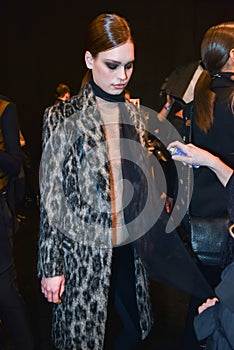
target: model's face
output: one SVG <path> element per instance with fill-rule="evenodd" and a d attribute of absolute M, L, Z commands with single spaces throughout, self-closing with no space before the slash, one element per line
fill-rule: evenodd
<path fill-rule="evenodd" d="M 92 69 L 92 73 L 94 81 L 101 89 L 110 94 L 120 94 L 124 90 L 128 83 L 131 77 L 133 71 L 134 55 L 134 44 L 128 40 L 127 42 L 119 46 L 109 50 L 101 52 L 96 56 L 98 57 L 93 58 L 90 52 L 86 51 L 85 55 L 85 59 L 87 68 Z"/>

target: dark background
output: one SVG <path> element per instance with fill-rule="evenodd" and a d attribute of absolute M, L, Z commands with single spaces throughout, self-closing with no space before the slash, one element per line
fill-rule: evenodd
<path fill-rule="evenodd" d="M 199 59 L 200 46 L 201 38 L 208 27 L 223 21 L 234 20 L 234 0 L 224 0 L 216 2 L 212 0 L 134 0 L 116 1 L 104 0 L 81 1 L 77 0 L 61 1 L 49 0 L 45 1 L 7 0 L 1 2 L 0 30 L 1 36 L 0 75 L 0 93 L 9 96 L 17 105 L 21 128 L 23 132 L 34 159 L 40 159 L 41 131 L 42 118 L 44 109 L 54 101 L 54 91 L 57 84 L 63 82 L 69 85 L 73 95 L 78 91 L 85 69 L 83 55 L 83 37 L 88 23 L 97 15 L 103 12 L 115 12 L 125 17 L 130 22 L 136 43 L 136 61 L 135 70 L 129 87 L 132 97 L 140 97 L 142 105 L 159 110 L 164 102 L 163 98 L 159 96 L 160 87 L 166 78 L 176 67 Z"/>

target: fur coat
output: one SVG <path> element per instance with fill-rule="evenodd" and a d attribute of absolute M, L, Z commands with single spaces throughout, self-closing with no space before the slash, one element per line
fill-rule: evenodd
<path fill-rule="evenodd" d="M 88 83 L 80 94 L 57 105 L 47 108 L 44 114 L 42 138 L 43 142 L 40 172 L 41 209 L 40 214 L 40 231 L 38 257 L 38 277 L 50 277 L 64 274 L 66 281 L 65 291 L 62 297 L 62 304 L 53 304 L 53 338 L 55 345 L 58 349 L 75 350 L 93 349 L 98 350 L 103 348 L 107 312 L 108 294 L 110 285 L 112 250 L 112 225 L 110 183 L 110 173 L 107 146 L 96 101 L 91 87 Z M 147 275 L 140 258 L 135 252 L 135 274 L 137 303 L 142 334 L 142 340 L 148 335 L 153 323 Z M 128 113 L 131 121 L 137 132 L 139 143 L 144 144 L 144 123 L 136 108 L 126 101 Z"/>

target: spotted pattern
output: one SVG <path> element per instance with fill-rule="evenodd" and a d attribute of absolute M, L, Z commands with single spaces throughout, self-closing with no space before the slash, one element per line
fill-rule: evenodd
<path fill-rule="evenodd" d="M 63 134 L 58 132 L 56 136 L 56 145 L 50 144 L 51 136 L 64 124 L 68 125 L 70 118 L 75 116 L 77 122 L 79 134 L 66 154 L 63 164 L 62 175 L 62 184 L 64 193 L 73 216 L 66 218 L 67 231 L 61 229 L 49 219 L 47 209 L 44 202 L 41 202 L 40 227 L 38 258 L 38 276 L 50 277 L 65 274 L 66 285 L 61 304 L 53 304 L 53 319 L 52 336 L 57 349 L 70 350 L 103 349 L 107 312 L 108 297 L 110 282 L 112 253 L 111 240 L 111 223 L 110 183 L 107 150 L 103 148 L 103 158 L 96 156 L 95 171 L 95 177 L 90 176 L 91 170 L 88 166 L 83 169 L 84 173 L 80 176 L 79 167 L 89 149 L 95 147 L 95 143 L 103 140 L 104 136 L 99 124 L 95 100 L 89 84 L 82 94 L 74 97 L 68 102 L 63 102 L 45 111 L 43 127 L 43 149 L 48 145 L 53 150 L 61 146 Z M 135 253 L 135 267 L 136 295 L 143 340 L 148 335 L 153 323 L 153 318 L 149 295 L 149 287 L 147 275 L 141 260 Z M 95 189 L 100 195 L 96 206 L 101 209 L 97 212 L 92 212 L 91 207 L 88 202 L 88 191 L 94 190 L 92 181 L 98 184 Z M 43 195 L 52 185 L 56 176 L 51 169 L 51 163 L 56 160 L 48 159 L 45 165 L 49 170 L 48 181 L 41 184 L 41 191 Z M 141 129 L 143 124 L 139 117 L 129 110 L 137 128 Z M 57 206 L 59 199 L 59 192 L 53 191 L 53 205 Z M 139 132 L 139 138 L 143 143 L 143 132 Z M 87 190 L 87 196 L 84 196 L 83 192 Z M 71 137 L 67 131 L 66 138 Z M 106 147 L 104 142 L 102 147 Z"/>

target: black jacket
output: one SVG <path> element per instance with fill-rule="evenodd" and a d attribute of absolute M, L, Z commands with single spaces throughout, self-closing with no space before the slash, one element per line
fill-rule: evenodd
<path fill-rule="evenodd" d="M 8 176 L 8 182 L 5 187 L 1 190 L 0 197 L 0 273 L 4 271 L 12 262 L 12 255 L 10 243 L 10 237 L 12 229 L 12 217 L 14 210 L 14 180 L 21 168 L 21 155 L 19 137 L 19 131 L 18 118 L 15 104 L 9 101 L 9 99 L 0 95 L 0 99 L 6 101 L 10 102 L 5 108 L 0 119 L 0 125 L 2 141 L 0 152 L 0 173 Z"/>

